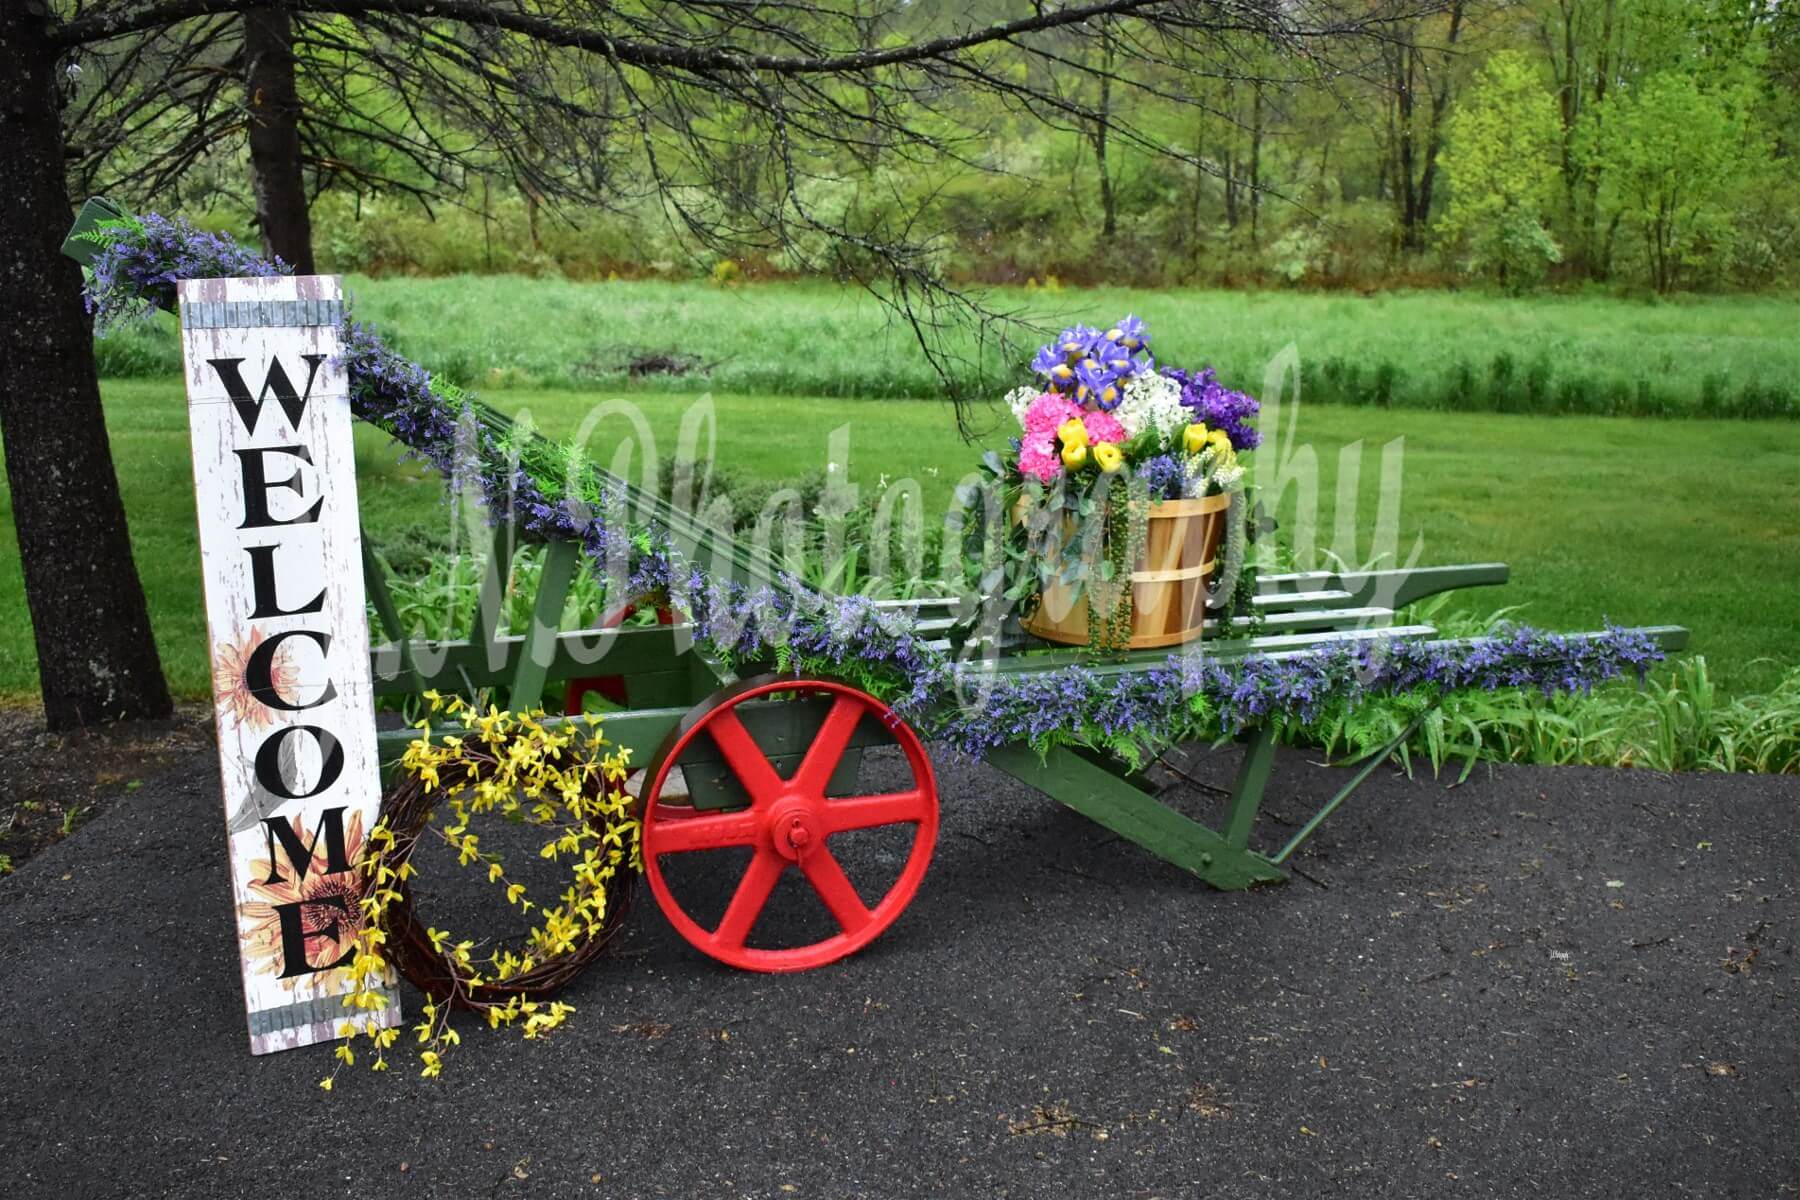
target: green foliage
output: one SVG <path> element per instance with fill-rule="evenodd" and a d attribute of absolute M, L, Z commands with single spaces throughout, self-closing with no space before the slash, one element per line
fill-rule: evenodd
<path fill-rule="evenodd" d="M 1408 760 L 1416 754 L 1436 772 L 1455 766 L 1464 779 L 1480 761 L 1632 767 L 1669 771 L 1800 773 L 1800 665 L 1781 669 L 1770 692 L 1726 697 L 1719 693 L 1704 654 L 1677 657 L 1642 684 L 1620 680 L 1588 694 L 1568 693 L 1547 697 L 1527 691 L 1461 692 L 1442 698 L 1420 693 L 1361 705 L 1354 711 L 1335 710 L 1308 726 L 1287 728 L 1288 740 L 1320 747 L 1336 758 L 1355 759 L 1381 749 L 1418 718 L 1421 726 L 1400 751 Z M 1474 637 L 1519 614 L 1516 605 L 1481 615 L 1453 607 L 1460 599 L 1446 594 L 1415 605 L 1407 615 L 1434 624 L 1445 636 Z"/>
<path fill-rule="evenodd" d="M 1750 113 L 1749 97 L 1741 88 L 1707 91 L 1692 72 L 1668 69 L 1649 78 L 1630 91 L 1613 93 L 1599 122 L 1586 128 L 1582 148 L 1589 167 L 1603 173 L 1603 200 L 1634 232 L 1642 248 L 1647 275 L 1657 291 L 1668 292 L 1693 272 L 1717 274 L 1732 260 L 1738 202 L 1764 175 L 1768 166 L 1768 141 Z"/>
<path fill-rule="evenodd" d="M 1800 773 L 1800 668 L 1790 668 L 1771 693 L 1724 698 L 1717 694 L 1704 655 L 1680 660 L 1639 687 L 1616 682 L 1588 695 L 1543 696 L 1521 691 L 1455 694 L 1429 713 L 1405 749 L 1439 771 L 1452 766 L 1465 778 L 1479 761 L 1634 767 L 1663 771 Z M 1378 750 L 1399 734 L 1427 706 L 1427 697 L 1410 696 L 1368 704 L 1289 732 L 1290 741 L 1319 746 L 1335 756 L 1353 759 Z"/>
<path fill-rule="evenodd" d="M 512 149 L 544 172 L 525 193 L 492 139 L 461 122 L 507 89 L 498 75 L 450 105 L 416 105 L 342 68 L 368 47 L 355 22 L 314 14 L 298 48 L 301 98 L 317 118 L 306 126 L 316 250 L 325 270 L 379 274 L 521 273 L 539 277 L 705 280 L 734 262 L 745 281 L 800 274 L 838 280 L 868 275 L 877 265 L 857 235 L 910 234 L 921 263 L 956 281 L 1013 285 L 1050 280 L 1076 285 L 1377 287 L 1451 282 L 1466 267 L 1515 291 L 1532 285 L 1566 251 L 1557 280 L 1737 289 L 1800 284 L 1791 217 L 1800 176 L 1792 144 L 1716 168 L 1718 114 L 1657 89 L 1674 80 L 1726 105 L 1733 127 L 1787 137 L 1800 125 L 1791 5 L 1743 0 L 1526 0 L 1522 5 L 1402 8 L 1380 18 L 1383 52 L 1366 56 L 1326 36 L 1297 51 L 1220 27 L 1206 56 L 1126 65 L 1107 94 L 1093 75 L 1123 42 L 1095 36 L 1114 16 L 1058 39 L 1054 92 L 1066 108 L 1044 109 L 1005 89 L 1028 81 L 1017 43 L 979 54 L 989 87 L 953 71 L 911 98 L 886 84 L 842 79 L 805 98 L 819 110 L 790 127 L 804 145 L 790 179 L 757 120 L 715 97 L 691 96 L 674 125 L 700 139 L 690 146 L 661 122 L 574 139 L 555 120 Z M 197 160 L 173 150 L 192 124 L 163 101 L 195 84 L 195 69 L 165 80 L 153 55 L 135 82 L 90 69 L 67 107 L 79 181 L 162 181 L 216 222 L 249 228 L 242 122 L 223 120 Z M 1663 233 L 1635 154 L 1724 183 Z M 897 5 L 867 31 L 890 44 L 940 31 L 948 17 L 937 5 Z M 231 70 L 214 71 L 213 54 L 195 62 L 215 119 L 238 104 Z M 573 107 L 608 113 L 621 96 L 578 72 L 560 80 Z M 936 142 L 892 151 L 892 121 Z M 426 149 L 437 138 L 463 149 L 453 170 Z M 1437 146 L 1449 184 L 1423 195 Z M 1093 113 L 1118 121 L 1101 154 Z M 881 96 L 877 137 L 858 115 Z M 671 195 L 650 185 L 653 173 L 673 181 Z"/>
<path fill-rule="evenodd" d="M 146 231 L 141 221 L 134 215 L 128 213 L 118 217 L 106 218 L 96 221 L 92 227 L 74 236 L 73 240 L 104 248 L 129 237 L 142 238 Z"/>
<path fill-rule="evenodd" d="M 1522 292 L 1541 281 L 1549 264 L 1561 261 L 1561 250 L 1544 224 L 1554 198 L 1559 169 L 1560 135 L 1556 105 L 1523 51 L 1505 51 L 1492 55 L 1450 120 L 1447 146 L 1440 158 L 1454 193 L 1439 232 L 1445 243 L 1466 245 L 1468 271 L 1493 279 L 1508 291 Z"/>

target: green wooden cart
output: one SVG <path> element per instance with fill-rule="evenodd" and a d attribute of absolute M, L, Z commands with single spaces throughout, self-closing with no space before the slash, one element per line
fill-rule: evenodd
<path fill-rule="evenodd" d="M 920 886 L 936 841 L 939 799 L 932 763 L 915 731 L 880 699 L 842 680 L 762 674 L 744 678 L 697 650 L 689 627 L 665 607 L 657 623 L 624 620 L 633 609 L 664 603 L 653 595 L 622 600 L 592 629 L 562 627 L 583 550 L 571 541 L 545 544 L 525 628 L 508 629 L 502 616 L 521 577 L 514 569 L 522 545 L 516 526 L 502 523 L 495 530 L 472 627 L 454 638 L 414 638 L 398 616 L 381 550 L 364 536 L 366 587 L 379 635 L 371 660 L 377 696 L 488 690 L 510 708 L 534 708 L 553 696 L 564 711 L 579 711 L 593 693 L 609 704 L 605 736 L 646 766 L 640 794 L 646 876 L 663 912 L 688 942 L 723 962 L 762 971 L 799 970 L 827 963 L 861 948 L 894 922 Z M 1256 820 L 1271 778 L 1278 727 L 1269 723 L 1242 732 L 1242 761 L 1216 827 L 1197 821 L 1163 802 L 1145 775 L 1104 754 L 1061 747 L 1044 754 L 1019 743 L 994 750 L 986 762 L 1219 889 L 1238 889 L 1285 880 L 1284 862 L 1414 732 L 1410 728 L 1349 771 L 1341 789 L 1279 847 L 1256 849 Z M 1446 591 L 1503 584 L 1509 572 L 1501 563 L 1399 570 L 1263 575 L 1256 584 L 1256 635 L 1202 643 L 1213 660 L 1289 656 L 1359 641 L 1433 641 L 1438 631 L 1405 617 L 1406 606 Z M 602 471 L 606 484 L 710 570 L 748 583 L 774 579 L 775 567 L 724 533 Z M 818 940 L 780 948 L 752 942 L 757 918 L 790 867 L 809 883 L 837 928 Z M 671 886 L 664 866 L 691 853 L 731 847 L 750 852 L 720 917 L 697 920 Z M 872 904 L 852 882 L 828 844 L 835 835 L 891 827 L 905 836 L 892 878 Z M 975 659 L 998 674 L 1043 672 L 1090 661 L 1085 654 L 1036 642 L 1011 621 Z M 948 600 L 893 602 L 945 653 L 961 652 L 972 632 Z M 1101 676 L 1146 671 L 1168 662 L 1167 649 L 1131 653 L 1092 668 Z M 395 761 L 416 732 L 399 724 L 378 733 L 384 761 Z M 1685 646 L 1686 630 L 1668 625 L 1641 630 L 1666 651 Z M 91 201 L 75 232 L 118 210 Z M 904 781 L 871 793 L 860 783 L 865 774 Z M 88 262 L 95 246 L 71 239 L 65 252 Z M 864 771 L 867 753 L 885 747 L 880 771 Z M 505 428 L 506 417 L 483 408 L 481 420 Z"/>
<path fill-rule="evenodd" d="M 567 543 L 548 545 L 528 629 L 502 632 L 497 616 L 515 546 L 503 528 L 488 559 L 482 609 L 465 640 L 409 643 L 389 605 L 379 556 L 372 553 L 368 582 L 388 643 L 375 651 L 378 694 L 492 686 L 520 707 L 561 688 L 573 708 L 587 691 L 603 691 L 624 706 L 606 716 L 606 736 L 646 763 L 644 843 L 647 875 L 665 913 L 688 940 L 723 961 L 763 970 L 802 970 L 863 946 L 897 917 L 922 877 L 936 829 L 938 797 L 930 762 L 912 730 L 880 700 L 839 680 L 765 676 L 742 679 L 694 651 L 680 621 L 613 628 L 598 678 L 592 658 L 596 631 L 558 628 L 579 551 Z M 1106 755 L 1059 746 L 1042 755 L 1027 745 L 1008 745 L 988 754 L 986 762 L 1219 889 L 1238 889 L 1285 880 L 1284 861 L 1415 731 L 1411 727 L 1349 771 L 1341 789 L 1276 849 L 1254 849 L 1255 823 L 1273 772 L 1277 727 L 1268 723 L 1242 733 L 1243 753 L 1218 826 L 1208 826 L 1164 803 L 1146 775 Z M 1402 570 L 1263 575 L 1255 600 L 1262 618 L 1258 636 L 1219 642 L 1211 659 L 1291 655 L 1358 640 L 1435 640 L 1434 627 L 1404 619 L 1404 606 L 1450 590 L 1503 584 L 1509 575 L 1503 563 Z M 684 911 L 658 869 L 664 855 L 736 845 L 757 848 L 724 918 L 704 926 Z M 804 872 L 842 929 L 819 943 L 774 951 L 744 945 L 760 907 L 788 865 Z M 917 829 L 907 866 L 883 899 L 870 907 L 818 844 L 835 833 L 887 824 L 907 824 Z M 1013 630 L 990 663 L 993 672 L 1042 672 L 1089 661 L 1084 653 L 1050 646 Z M 860 756 L 874 746 L 897 747 L 912 777 L 910 786 L 871 796 L 856 790 Z M 955 652 L 967 628 L 950 616 L 951 601 L 900 602 L 944 651 Z M 1147 670 L 1166 664 L 1168 650 L 1136 652 L 1091 668 L 1102 676 Z M 1687 631 L 1666 625 L 1643 630 L 1665 651 L 1683 647 Z M 401 728 L 381 733 L 385 750 L 396 754 L 412 732 Z M 663 799 L 678 767 L 685 795 Z M 427 675 L 410 666 L 423 659 L 443 664 Z"/>

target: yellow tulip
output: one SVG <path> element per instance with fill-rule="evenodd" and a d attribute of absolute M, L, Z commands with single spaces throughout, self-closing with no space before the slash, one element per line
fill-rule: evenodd
<path fill-rule="evenodd" d="M 1103 472 L 1110 473 L 1116 472 L 1123 464 L 1123 453 L 1116 444 L 1103 442 L 1095 445 L 1093 449 L 1093 457 Z"/>
<path fill-rule="evenodd" d="M 1198 454 L 1204 447 L 1208 438 L 1208 431 L 1204 424 L 1196 423 L 1188 425 L 1184 433 L 1184 447 L 1189 454 Z"/>
<path fill-rule="evenodd" d="M 1088 448 L 1083 444 L 1070 444 L 1064 446 L 1061 452 L 1061 459 L 1065 467 L 1071 472 L 1080 470 L 1086 463 L 1088 458 Z"/>
<path fill-rule="evenodd" d="M 1085 426 L 1080 418 L 1069 418 L 1058 427 L 1057 436 L 1066 448 L 1086 448 L 1089 444 L 1089 437 Z"/>
<path fill-rule="evenodd" d="M 1232 447 L 1229 435 L 1224 429 L 1211 431 L 1206 440 L 1221 454 L 1230 452 Z"/>

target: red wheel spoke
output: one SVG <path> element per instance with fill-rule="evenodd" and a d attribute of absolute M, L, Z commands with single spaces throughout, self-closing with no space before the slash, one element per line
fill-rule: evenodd
<path fill-rule="evenodd" d="M 658 813 L 665 823 L 660 826 L 656 846 L 656 853 L 678 853 L 752 844 L 756 841 L 761 822 L 751 809 L 726 813 L 695 813 L 690 809 Z M 658 806 L 666 810 L 670 806 Z"/>
<path fill-rule="evenodd" d="M 924 821 L 929 811 L 928 798 L 917 789 L 901 792 L 827 800 L 824 812 L 830 834 L 899 823 L 919 823 Z"/>
<path fill-rule="evenodd" d="M 839 696 L 834 702 L 793 779 L 794 784 L 800 792 L 823 796 L 831 776 L 841 761 L 865 709 L 860 700 L 851 696 Z"/>
<path fill-rule="evenodd" d="M 712 934 L 712 939 L 718 946 L 729 949 L 741 948 L 749 934 L 786 866 L 785 861 L 771 849 L 759 849 L 754 855 L 719 924 Z"/>
<path fill-rule="evenodd" d="M 734 711 L 723 709 L 711 713 L 704 727 L 721 751 L 734 774 L 755 802 L 771 801 L 781 790 L 782 782 L 765 754 Z"/>
<path fill-rule="evenodd" d="M 853 935 L 868 925 L 872 917 L 838 862 L 824 846 L 819 846 L 800 859 L 800 866 L 815 890 L 843 931 Z"/>

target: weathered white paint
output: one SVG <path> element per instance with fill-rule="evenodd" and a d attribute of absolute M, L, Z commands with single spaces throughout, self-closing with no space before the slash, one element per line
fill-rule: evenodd
<path fill-rule="evenodd" d="M 305 971 L 305 967 L 333 961 L 357 920 L 353 842 L 377 821 L 380 793 L 349 402 L 333 316 L 342 301 L 338 278 L 314 277 L 182 281 L 179 288 L 199 531 L 232 883 L 253 1054 L 330 1040 L 345 1020 L 388 1026 L 399 1021 L 398 997 L 390 987 L 384 1009 L 352 1013 L 340 1000 L 351 988 L 343 971 Z M 301 711 L 286 711 L 248 694 L 247 650 L 278 638 L 273 696 Z M 290 611 L 323 596 L 317 612 L 257 613 L 252 548 L 265 548 L 274 588 L 264 587 L 262 601 Z M 312 796 L 327 758 L 313 733 L 280 733 L 298 725 L 324 730 L 342 751 L 342 771 L 331 784 Z M 350 870 L 330 873 L 327 814 L 340 809 Z M 303 874 L 266 822 L 296 822 L 298 845 L 314 849 Z M 222 360 L 234 360 L 254 407 L 254 430 L 233 400 Z M 277 363 L 303 402 L 297 424 L 268 382 Z M 303 937 L 308 963 L 295 965 L 282 953 L 282 916 Z M 275 792 L 255 772 L 257 756 L 274 736 Z M 259 498 L 271 524 L 244 527 Z M 322 323 L 243 327 L 245 320 L 296 320 Z M 307 512 L 317 503 L 316 520 L 281 525 Z M 246 489 L 259 466 L 268 486 Z"/>

